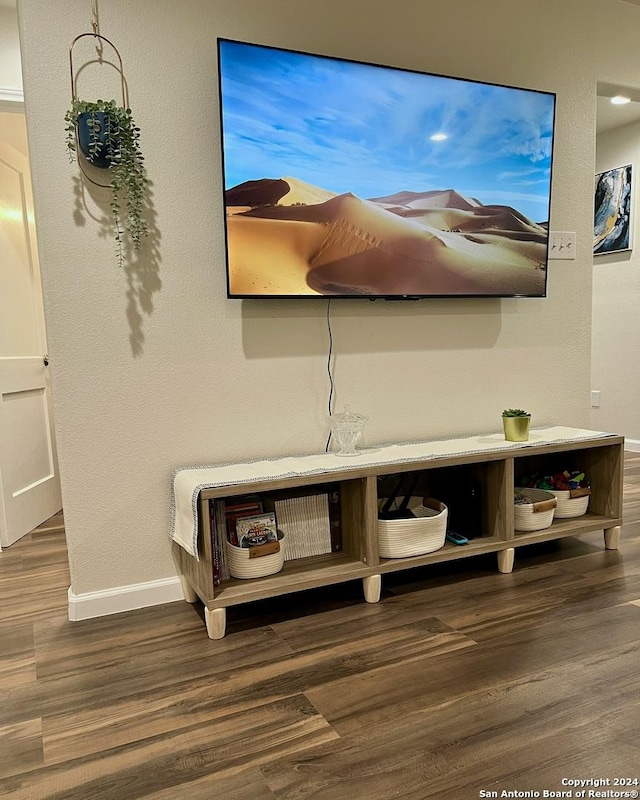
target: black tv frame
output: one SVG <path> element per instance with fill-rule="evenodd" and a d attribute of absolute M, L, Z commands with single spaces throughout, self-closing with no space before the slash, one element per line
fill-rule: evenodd
<path fill-rule="evenodd" d="M 549 248 L 549 228 L 551 213 L 556 111 L 556 94 L 552 92 L 437 73 L 398 67 L 377 63 L 319 54 L 275 46 L 217 37 L 218 65 L 218 103 L 223 184 L 227 173 L 227 154 L 225 144 L 225 134 L 223 92 L 223 76 L 221 66 L 221 48 L 225 43 L 258 48 L 262 51 L 320 59 L 328 63 L 351 64 L 395 73 L 439 79 L 473 87 L 488 87 L 511 90 L 549 98 L 552 103 L 550 130 L 551 145 L 548 160 L 549 166 L 545 253 L 541 266 L 544 276 L 542 290 L 535 292 L 498 291 L 468 292 L 383 292 L 369 293 L 365 291 L 351 292 L 318 292 L 292 293 L 273 291 L 256 293 L 233 290 L 231 277 L 229 230 L 227 214 L 228 202 L 228 192 L 235 187 L 223 188 L 222 206 L 225 214 L 224 233 L 227 299 L 353 299 L 384 300 L 455 299 L 546 298 L 548 286 L 547 272 Z M 258 180 L 280 180 L 276 177 Z M 484 207 L 493 209 L 495 205 L 491 204 Z M 370 198 L 362 198 L 369 203 Z"/>

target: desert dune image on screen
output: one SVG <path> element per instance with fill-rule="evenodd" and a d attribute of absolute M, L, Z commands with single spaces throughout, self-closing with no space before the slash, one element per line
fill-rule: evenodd
<path fill-rule="evenodd" d="M 545 296 L 555 95 L 549 93 L 470 81 L 218 39 L 225 199 L 228 291 L 230 297 L 343 296 Z"/>

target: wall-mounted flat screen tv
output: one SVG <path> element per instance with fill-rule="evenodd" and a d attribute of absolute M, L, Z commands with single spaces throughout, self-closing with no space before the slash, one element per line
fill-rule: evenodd
<path fill-rule="evenodd" d="M 395 299 L 434 297 L 545 297 L 546 288 L 555 98 L 553 93 L 418 72 L 219 38 L 218 45 L 228 296 L 233 298 L 358 297 Z"/>

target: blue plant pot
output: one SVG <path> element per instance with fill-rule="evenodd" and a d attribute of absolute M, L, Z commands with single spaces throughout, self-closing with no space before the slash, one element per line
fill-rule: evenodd
<path fill-rule="evenodd" d="M 108 116 L 106 112 L 85 112 L 78 115 L 77 122 L 78 146 L 85 159 L 95 167 L 103 169 L 107 169 L 111 166 L 110 149 L 105 132 Z M 98 144 L 97 152 L 91 154 L 90 147 L 96 140 Z"/>

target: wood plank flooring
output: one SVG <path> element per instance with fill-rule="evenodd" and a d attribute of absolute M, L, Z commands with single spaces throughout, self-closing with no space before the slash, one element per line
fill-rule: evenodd
<path fill-rule="evenodd" d="M 68 572 L 62 515 L 58 515 L 0 555 L 0 798 L 19 800 L 210 800 L 391 800 L 465 800 L 507 791 L 566 791 L 562 778 L 640 777 L 640 456 L 628 453 L 625 468 L 625 518 L 620 551 L 605 551 L 601 533 L 517 550 L 514 573 L 499 575 L 493 555 L 384 576 L 381 603 L 365 604 L 359 582 L 296 594 L 228 609 L 227 637 L 216 642 L 207 639 L 201 608 L 181 602 L 79 623 L 67 621 Z"/>

